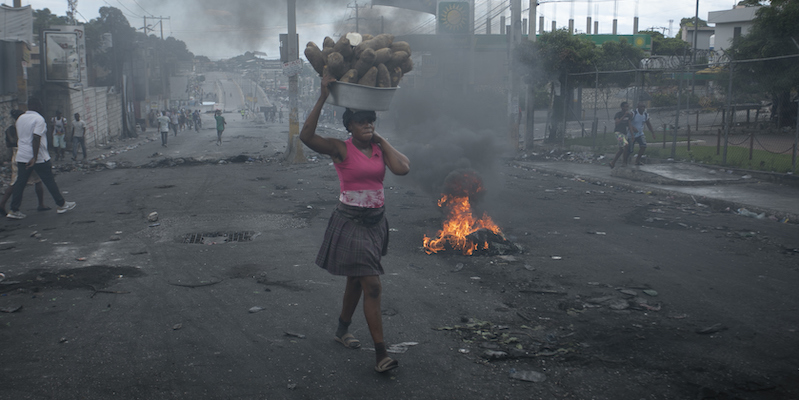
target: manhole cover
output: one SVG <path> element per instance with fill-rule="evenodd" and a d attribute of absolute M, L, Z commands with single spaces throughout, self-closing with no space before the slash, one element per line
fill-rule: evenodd
<path fill-rule="evenodd" d="M 182 243 L 191 244 L 222 243 L 229 242 L 239 242 L 252 241 L 256 233 L 249 231 L 241 231 L 239 232 L 222 232 L 200 233 L 192 233 L 184 235 Z"/>

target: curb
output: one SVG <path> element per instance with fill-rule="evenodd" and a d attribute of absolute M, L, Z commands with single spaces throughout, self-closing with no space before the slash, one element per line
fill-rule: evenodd
<path fill-rule="evenodd" d="M 739 203 L 720 199 L 708 198 L 703 196 L 698 198 L 692 195 L 676 191 L 650 187 L 646 185 L 615 181 L 602 181 L 596 178 L 583 176 L 555 169 L 537 166 L 534 168 L 521 162 L 513 160 L 512 164 L 518 167 L 529 171 L 545 173 L 560 177 L 573 178 L 579 176 L 587 182 L 596 185 L 611 186 L 620 188 L 634 192 L 648 192 L 654 194 L 679 198 L 707 205 L 715 211 L 724 212 L 729 209 L 731 213 L 740 208 L 745 208 L 751 211 L 759 214 L 764 212 L 768 215 L 773 215 L 779 219 L 786 218 L 792 223 L 799 220 L 799 214 L 789 213 L 747 204 Z"/>

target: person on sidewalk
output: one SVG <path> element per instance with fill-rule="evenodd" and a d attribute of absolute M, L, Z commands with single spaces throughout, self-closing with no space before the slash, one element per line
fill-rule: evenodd
<path fill-rule="evenodd" d="M 6 147 L 12 151 L 11 160 L 11 180 L 9 186 L 3 194 L 0 200 L 0 210 L 3 215 L 7 215 L 5 207 L 8 200 L 11 196 L 13 192 L 13 188 L 18 176 L 18 170 L 16 160 L 18 137 L 15 124 L 17 119 L 25 112 L 18 110 L 11 110 L 11 115 L 13 122 L 5 131 Z M 51 209 L 44 204 L 44 191 L 42 182 L 35 172 L 31 172 L 29 181 L 33 182 L 38 201 L 38 211 L 44 211 Z"/>
<path fill-rule="evenodd" d="M 192 118 L 195 131 L 198 132 L 201 126 L 201 117 L 199 111 L 200 110 L 195 110 L 192 114 Z"/>
<path fill-rule="evenodd" d="M 17 119 L 16 126 L 18 137 L 18 145 L 16 162 L 18 170 L 18 176 L 14 186 L 10 211 L 6 217 L 13 219 L 21 219 L 26 217 L 19 210 L 22 199 L 23 191 L 32 171 L 37 173 L 57 204 L 57 213 L 61 214 L 75 208 L 76 203 L 67 201 L 63 198 L 52 173 L 52 168 L 48 151 L 46 134 L 47 128 L 45 121 L 41 114 L 43 107 L 41 101 L 34 97 L 30 97 L 28 103 L 28 110 Z"/>
<path fill-rule="evenodd" d="M 77 149 L 79 144 L 81 148 L 83 155 L 83 160 L 87 159 L 86 150 L 85 139 L 85 135 L 86 127 L 85 122 L 80 120 L 80 114 L 75 112 L 74 116 L 75 120 L 73 121 L 72 128 L 72 151 L 73 153 L 72 160 L 76 162 L 77 156 Z"/>
<path fill-rule="evenodd" d="M 163 147 L 167 147 L 168 137 L 170 126 L 171 125 L 170 118 L 166 115 L 166 111 L 162 111 L 160 115 L 157 119 L 160 135 L 161 133 L 162 145 Z"/>
<path fill-rule="evenodd" d="M 66 127 L 67 123 L 66 118 L 62 115 L 61 111 L 56 111 L 56 116 L 51 119 L 51 124 L 53 127 L 53 146 L 55 150 L 56 161 L 64 159 L 66 144 Z"/>
<path fill-rule="evenodd" d="M 317 136 L 316 131 L 322 109 L 329 94 L 329 84 L 337 79 L 326 73 L 322 80 L 320 95 L 302 128 L 300 138 L 305 145 L 316 152 L 331 156 L 340 181 L 339 203 L 330 218 L 323 242 L 316 259 L 316 264 L 331 274 L 347 277 L 342 306 L 334 339 L 349 349 L 358 349 L 361 343 L 347 331 L 362 294 L 364 299 L 363 310 L 375 348 L 376 361 L 375 372 L 385 372 L 398 367 L 398 362 L 388 356 L 383 335 L 381 307 L 382 288 L 379 276 L 384 273 L 380 258 L 387 253 L 388 239 L 388 223 L 385 215 L 383 182 L 386 167 L 395 175 L 406 175 L 410 169 L 410 160 L 375 132 L 376 113 L 372 111 L 359 111 L 347 110 L 343 116 L 343 125 L 351 134 L 351 138 L 345 141 L 335 138 Z"/>
<path fill-rule="evenodd" d="M 653 128 L 651 124 L 648 112 L 646 112 L 646 106 L 644 102 L 638 102 L 638 108 L 633 112 L 629 122 L 629 133 L 630 137 L 629 146 L 629 154 L 631 155 L 634 151 L 634 147 L 637 142 L 639 146 L 639 151 L 636 157 L 635 165 L 642 165 L 641 158 L 645 151 L 647 146 L 644 130 L 644 124 L 648 127 L 653 136 L 653 140 L 656 140 Z"/>
<path fill-rule="evenodd" d="M 177 136 L 179 127 L 179 119 L 178 115 L 177 110 L 173 109 L 170 116 L 170 124 L 174 132 L 174 136 Z"/>
<path fill-rule="evenodd" d="M 617 112 L 614 117 L 615 126 L 614 133 L 616 136 L 619 148 L 613 159 L 609 164 L 610 168 L 613 169 L 619 158 L 623 155 L 623 162 L 622 167 L 627 165 L 629 155 L 628 151 L 629 141 L 627 140 L 629 123 L 632 114 L 629 110 L 629 104 L 626 102 L 622 102 L 620 106 L 622 111 Z"/>
<path fill-rule="evenodd" d="M 222 142 L 221 140 L 222 134 L 225 128 L 226 123 L 225 119 L 222 115 L 222 114 L 221 110 L 217 110 L 215 113 L 215 117 L 217 133 L 218 135 L 217 146 L 220 146 Z"/>

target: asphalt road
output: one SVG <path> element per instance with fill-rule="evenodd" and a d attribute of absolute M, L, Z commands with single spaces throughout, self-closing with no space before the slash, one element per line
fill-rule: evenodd
<path fill-rule="evenodd" d="M 22 221 L 0 220 L 0 255 L 6 280 L 0 283 L 0 399 L 247 399 L 458 398 L 692 399 L 701 398 L 782 399 L 799 397 L 799 318 L 797 226 L 737 216 L 683 199 L 546 174 L 512 163 L 514 153 L 451 149 L 483 174 L 488 192 L 480 206 L 524 252 L 510 256 L 427 255 L 421 248 L 423 234 L 434 234 L 443 221 L 428 183 L 444 167 L 465 165 L 432 158 L 436 148 L 393 132 L 382 132 L 411 157 L 413 173 L 406 177 L 389 176 L 385 182 L 391 241 L 383 278 L 383 313 L 387 344 L 396 346 L 400 368 L 384 376 L 374 372 L 368 330 L 359 308 L 351 328 L 366 349 L 347 350 L 332 340 L 345 281 L 314 266 L 314 259 L 339 188 L 331 161 L 307 153 L 308 164 L 283 164 L 287 125 L 258 125 L 230 115 L 222 146 L 216 146 L 212 123 L 200 132 L 180 132 L 165 150 L 156 139 L 118 143 L 112 169 L 95 168 L 57 174 L 57 183 L 78 208 L 66 214 L 36 212 L 29 188 L 21 210 L 30 216 Z M 511 378 L 511 371 L 537 371 L 542 383 Z M 248 237 L 252 240 L 224 242 L 224 233 Z M 184 242 L 202 234 L 203 244 Z M 151 212 L 158 212 L 158 222 L 147 221 Z M 339 129 L 324 132 L 343 137 Z"/>

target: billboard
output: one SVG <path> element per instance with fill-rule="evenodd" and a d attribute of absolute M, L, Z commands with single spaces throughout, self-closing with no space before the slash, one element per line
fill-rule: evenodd
<path fill-rule="evenodd" d="M 467 2 L 440 2 L 438 5 L 438 33 L 464 34 L 469 33 L 470 25 L 470 4 Z"/>
<path fill-rule="evenodd" d="M 45 81 L 50 82 L 81 82 L 81 62 L 79 49 L 78 34 L 73 32 L 44 31 L 43 37 L 45 60 Z"/>

